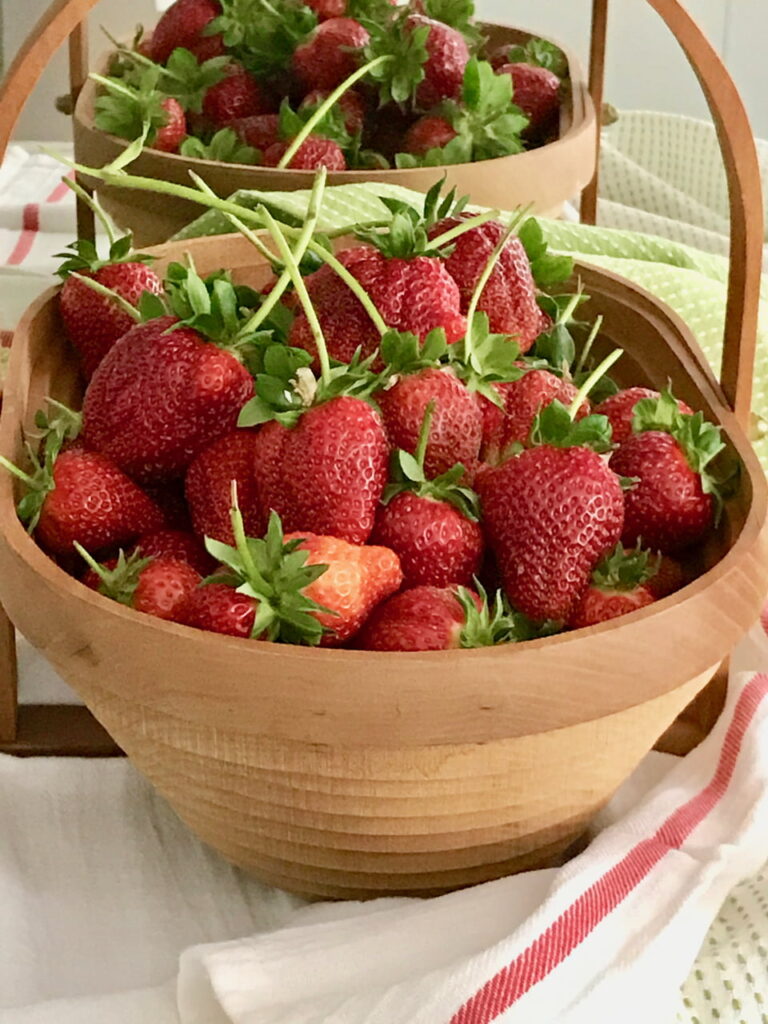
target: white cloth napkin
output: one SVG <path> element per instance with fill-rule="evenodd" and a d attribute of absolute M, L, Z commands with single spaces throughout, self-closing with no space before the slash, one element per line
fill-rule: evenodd
<path fill-rule="evenodd" d="M 584 853 L 560 869 L 524 874 L 430 900 L 379 900 L 364 904 L 320 905 L 301 909 L 278 931 L 235 942 L 196 947 L 182 955 L 178 994 L 182 1024 L 489 1024 L 601 1024 L 621 1018 L 622 1024 L 663 1024 L 673 1019 L 679 992 L 709 926 L 731 887 L 763 864 L 768 848 L 768 669 L 768 637 L 757 624 L 740 648 L 734 665 L 726 710 L 708 739 L 649 786 L 648 772 L 642 773 L 603 818 L 604 828 Z"/>

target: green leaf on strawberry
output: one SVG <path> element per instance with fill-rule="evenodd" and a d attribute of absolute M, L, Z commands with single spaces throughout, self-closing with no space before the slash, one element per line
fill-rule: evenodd
<path fill-rule="evenodd" d="M 366 63 L 383 56 L 394 58 L 372 69 L 368 76 L 378 91 L 380 107 L 392 102 L 402 105 L 412 98 L 425 76 L 424 68 L 429 56 L 426 45 L 430 30 L 428 25 L 420 26 L 411 31 L 406 28 L 406 22 L 409 12 L 405 7 L 390 22 L 382 25 L 366 24 L 371 38 L 363 51 Z"/>
<path fill-rule="evenodd" d="M 485 37 L 473 20 L 475 13 L 475 5 L 473 0 L 422 0 L 423 13 L 428 17 L 457 29 L 464 37 L 471 51 L 475 52 L 485 43 Z"/>
<path fill-rule="evenodd" d="M 215 57 L 200 63 L 193 53 L 185 48 L 179 47 L 174 50 L 168 60 L 160 80 L 160 86 L 165 94 L 176 99 L 184 109 L 198 114 L 202 112 L 203 100 L 207 90 L 225 79 L 231 59 L 227 56 Z"/>
<path fill-rule="evenodd" d="M 181 155 L 191 158 L 203 159 L 238 164 L 254 165 L 261 163 L 262 155 L 259 150 L 245 144 L 231 128 L 223 128 L 216 132 L 207 144 L 200 138 L 193 136 L 186 138 L 182 143 L 180 149 Z"/>
<path fill-rule="evenodd" d="M 568 75 L 568 64 L 566 56 L 560 48 L 553 43 L 540 38 L 531 38 L 524 46 L 520 45 L 510 46 L 506 52 L 506 63 L 524 63 L 545 68 L 562 79 Z"/>
<path fill-rule="evenodd" d="M 47 411 L 41 409 L 36 412 L 34 420 L 35 426 L 40 433 L 38 437 L 48 445 L 53 441 L 59 449 L 67 441 L 75 440 L 80 434 L 82 427 L 82 413 L 71 409 L 62 403 L 48 396 L 46 400 L 48 407 Z"/>
<path fill-rule="evenodd" d="M 573 260 L 570 256 L 551 253 L 540 225 L 537 219 L 530 216 L 520 228 L 517 233 L 526 251 L 528 257 L 535 282 L 541 288 L 546 288 L 569 279 L 573 272 Z"/>
<path fill-rule="evenodd" d="M 607 590 L 631 590 L 645 583 L 657 573 L 661 559 L 659 554 L 653 557 L 650 550 L 644 550 L 639 543 L 636 548 L 626 551 L 620 542 L 596 566 L 592 573 L 591 584 L 596 587 Z"/>
<path fill-rule="evenodd" d="M 470 649 L 514 642 L 521 642 L 551 635 L 561 631 L 562 624 L 550 621 L 537 623 L 512 607 L 503 591 L 497 590 L 491 603 L 484 588 L 476 582 L 477 591 L 482 601 L 479 609 L 472 593 L 465 587 L 457 588 L 456 595 L 465 613 L 466 620 L 460 635 L 460 646 L 465 649 Z"/>
<path fill-rule="evenodd" d="M 395 164 L 398 169 L 421 167 L 436 167 L 466 163 L 472 161 L 472 140 L 465 134 L 459 134 L 444 146 L 431 148 L 423 154 L 415 154 L 400 152 L 395 155 Z"/>
<path fill-rule="evenodd" d="M 316 13 L 298 0 L 221 0 L 222 13 L 207 25 L 203 34 L 209 36 L 221 33 L 225 45 L 254 76 L 266 79 L 288 69 L 295 49 L 307 38 L 317 25 Z"/>
<path fill-rule="evenodd" d="M 448 358 L 455 373 L 465 384 L 469 390 L 482 394 L 496 405 L 501 405 L 502 401 L 493 383 L 518 380 L 527 370 L 519 365 L 520 352 L 518 343 L 508 335 L 490 333 L 489 319 L 486 313 L 475 313 L 471 324 L 470 341 L 466 337 L 448 348 Z"/>
<path fill-rule="evenodd" d="M 102 260 L 99 256 L 95 243 L 85 239 L 79 239 L 70 244 L 65 251 L 56 254 L 54 258 L 65 260 L 57 269 L 57 274 L 65 280 L 71 273 L 95 273 L 101 268 L 118 263 L 152 263 L 155 259 L 153 255 L 133 252 L 133 236 L 129 234 L 116 240 L 111 244 L 108 256 Z"/>
<path fill-rule="evenodd" d="M 141 137 L 146 125 L 149 125 L 148 141 L 152 140 L 159 129 L 168 124 L 168 114 L 162 105 L 167 96 L 158 86 L 162 75 L 162 67 L 153 67 L 142 72 L 135 87 L 119 79 L 92 75 L 107 91 L 96 98 L 94 123 L 100 130 L 132 141 Z"/>
<path fill-rule="evenodd" d="M 126 557 L 124 551 L 120 548 L 116 564 L 112 568 L 95 560 L 91 554 L 76 541 L 74 547 L 99 579 L 98 593 L 126 606 L 130 607 L 139 582 L 139 578 L 144 569 L 153 561 L 153 557 L 143 557 L 138 550 Z"/>
<path fill-rule="evenodd" d="M 606 416 L 599 414 L 592 414 L 574 422 L 568 408 L 556 399 L 537 413 L 532 426 L 530 437 L 533 445 L 547 445 L 561 448 L 587 446 L 600 453 L 610 451 L 612 447 L 612 432 L 610 422 Z"/>
<path fill-rule="evenodd" d="M 293 110 L 287 97 L 281 104 L 279 114 L 279 130 L 281 138 L 287 140 L 295 138 L 303 129 L 305 125 L 314 114 L 323 101 L 303 106 L 297 111 Z M 353 138 L 346 128 L 343 113 L 338 106 L 333 106 L 312 129 L 313 134 L 320 135 L 335 142 L 345 151 L 353 145 Z"/>
<path fill-rule="evenodd" d="M 389 330 L 381 338 L 379 350 L 382 359 L 387 365 L 381 375 L 382 381 L 397 375 L 405 375 L 414 373 L 421 369 L 438 366 L 446 357 L 449 349 L 444 329 L 437 327 L 427 334 L 423 341 L 414 333 Z"/>

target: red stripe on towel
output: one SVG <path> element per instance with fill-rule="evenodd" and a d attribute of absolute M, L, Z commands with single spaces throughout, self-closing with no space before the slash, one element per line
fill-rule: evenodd
<path fill-rule="evenodd" d="M 30 252 L 39 229 L 39 204 L 31 203 L 24 207 L 22 226 L 22 232 L 13 251 L 8 258 L 7 265 L 12 266 L 20 265 L 26 259 Z"/>
<path fill-rule="evenodd" d="M 694 797 L 670 815 L 653 836 L 640 842 L 621 860 L 588 889 L 518 957 L 499 971 L 474 994 L 451 1018 L 450 1024 L 489 1024 L 550 973 L 641 883 L 670 850 L 680 848 L 693 831 L 715 807 L 725 794 L 732 777 L 745 734 L 761 703 L 768 695 L 768 674 L 757 674 L 745 687 L 734 710 L 733 717 L 724 739 L 717 768 L 710 783 Z"/>

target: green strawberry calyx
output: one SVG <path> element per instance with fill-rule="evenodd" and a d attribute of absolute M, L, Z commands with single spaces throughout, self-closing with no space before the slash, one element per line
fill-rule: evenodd
<path fill-rule="evenodd" d="M 473 20 L 475 13 L 475 5 L 473 0 L 421 0 L 420 5 L 425 15 L 433 20 L 446 24 L 460 32 L 464 37 L 471 52 L 477 51 L 485 42 L 485 36 Z"/>
<path fill-rule="evenodd" d="M 390 482 L 385 488 L 381 498 L 382 504 L 387 505 L 397 494 L 411 492 L 420 497 L 452 504 L 470 521 L 479 521 L 479 499 L 475 492 L 460 483 L 467 473 L 463 463 L 457 463 L 446 472 L 430 480 L 425 475 L 424 462 L 435 405 L 434 399 L 428 403 L 421 426 L 417 447 L 413 455 L 401 449 L 392 452 L 390 468 Z"/>
<path fill-rule="evenodd" d="M 460 632 L 460 646 L 465 649 L 476 648 L 530 640 L 552 635 L 561 630 L 561 624 L 550 621 L 536 623 L 512 607 L 503 591 L 497 590 L 491 602 L 484 588 L 475 580 L 476 593 L 481 598 L 479 609 L 473 592 L 464 587 L 456 588 L 455 594 L 465 614 L 465 623 Z"/>
<path fill-rule="evenodd" d="M 49 493 L 55 490 L 54 467 L 64 441 L 56 431 L 47 436 L 42 455 L 35 454 L 28 442 L 25 446 L 31 472 L 27 472 L 0 455 L 0 465 L 23 483 L 28 492 L 19 500 L 16 508 L 19 519 L 25 524 L 29 533 L 33 533 L 39 521 L 43 505 Z"/>
<path fill-rule="evenodd" d="M 333 613 L 304 594 L 304 590 L 328 569 L 326 564 L 306 565 L 308 553 L 300 548 L 301 537 L 285 542 L 280 517 L 272 510 L 266 535 L 262 538 L 247 537 L 237 499 L 237 489 L 233 481 L 231 516 L 235 545 L 231 546 L 209 537 L 204 539 L 208 552 L 222 564 L 223 568 L 200 584 L 223 583 L 257 602 L 255 617 L 251 634 L 252 638 L 315 646 L 319 643 L 326 630 L 317 619 L 316 613 Z"/>
<path fill-rule="evenodd" d="M 317 26 L 317 16 L 313 10 L 298 0 L 220 0 L 222 13 L 208 24 L 203 31 L 204 36 L 222 35 L 225 47 L 256 77 L 266 79 L 289 69 L 294 50 L 308 39 Z"/>
<path fill-rule="evenodd" d="M 568 76 L 568 61 L 563 51 L 553 43 L 540 38 L 532 38 L 524 45 L 511 45 L 506 52 L 506 63 L 525 63 L 533 66 L 542 67 L 552 72 L 562 79 Z"/>
<path fill-rule="evenodd" d="M 614 448 L 609 418 L 601 414 L 592 414 L 577 420 L 577 413 L 594 385 L 601 380 L 608 370 L 623 354 L 623 350 L 615 349 L 605 357 L 584 381 L 568 408 L 556 399 L 539 411 L 534 419 L 530 434 L 531 443 L 535 446 L 546 444 L 555 447 L 568 447 L 587 446 L 599 453 L 607 452 Z"/>
<path fill-rule="evenodd" d="M 656 431 L 669 433 L 678 443 L 691 470 L 700 475 L 703 493 L 712 494 L 719 508 L 722 501 L 724 480 L 708 471 L 710 464 L 725 448 L 720 428 L 705 420 L 702 411 L 693 414 L 680 412 L 677 400 L 668 386 L 658 397 L 642 399 L 634 407 L 632 425 L 633 432 Z"/>
<path fill-rule="evenodd" d="M 467 336 L 448 348 L 448 357 L 450 365 L 469 390 L 479 393 L 501 408 L 503 401 L 493 384 L 518 380 L 532 367 L 520 364 L 520 352 L 518 343 L 513 336 L 491 333 L 487 313 L 474 313 L 468 325 Z"/>
<path fill-rule="evenodd" d="M 152 255 L 133 252 L 133 237 L 129 234 L 112 242 L 107 258 L 100 259 L 95 243 L 85 239 L 79 239 L 73 242 L 62 252 L 55 254 L 55 258 L 64 260 L 56 271 L 63 280 L 73 274 L 83 275 L 96 273 L 107 266 L 125 263 L 139 263 L 150 264 L 155 259 Z"/>
<path fill-rule="evenodd" d="M 129 140 L 137 140 L 146 132 L 146 142 L 151 146 L 158 130 L 168 124 L 169 115 L 162 103 L 169 97 L 159 87 L 163 69 L 159 67 L 152 67 L 142 72 L 136 85 L 129 85 L 121 79 L 91 73 L 90 77 L 102 85 L 106 91 L 96 98 L 94 124 L 102 131 Z"/>
<path fill-rule="evenodd" d="M 519 229 L 517 233 L 525 249 L 537 287 L 546 288 L 568 280 L 573 272 L 573 258 L 568 255 L 551 252 L 540 223 L 535 217 L 529 217 Z"/>
<path fill-rule="evenodd" d="M 237 135 L 232 128 L 227 127 L 217 131 L 207 143 L 195 136 L 190 136 L 183 140 L 180 149 L 181 155 L 189 158 L 210 160 L 236 164 L 255 165 L 261 163 L 262 155 L 259 150 L 244 143 Z"/>
<path fill-rule="evenodd" d="M 422 25 L 412 28 L 406 24 L 411 13 L 407 8 L 393 7 L 389 19 L 379 22 L 362 22 L 369 31 L 370 38 L 363 51 L 366 63 L 381 57 L 391 58 L 385 63 L 378 64 L 367 76 L 378 92 L 380 106 L 393 102 L 403 107 L 412 100 L 418 87 L 425 77 L 425 65 L 429 56 L 426 44 L 431 29 L 429 25 Z"/>
<path fill-rule="evenodd" d="M 620 543 L 597 563 L 592 573 L 591 585 L 601 590 L 610 591 L 631 591 L 644 584 L 657 574 L 661 559 L 660 553 L 653 556 L 652 551 L 643 549 L 639 541 L 636 548 L 627 550 Z"/>
<path fill-rule="evenodd" d="M 62 403 L 48 396 L 46 400 L 49 408 L 47 412 L 41 409 L 36 412 L 34 422 L 38 432 L 36 436 L 41 442 L 45 441 L 46 445 L 52 440 L 60 448 L 65 442 L 75 440 L 80 434 L 82 427 L 82 413 L 71 409 Z"/>
<path fill-rule="evenodd" d="M 75 540 L 74 547 L 99 579 L 98 593 L 128 607 L 132 606 L 134 595 L 139 583 L 141 574 L 154 559 L 150 557 L 143 557 L 139 550 L 127 556 L 121 548 L 115 566 L 111 568 L 99 562 Z"/>

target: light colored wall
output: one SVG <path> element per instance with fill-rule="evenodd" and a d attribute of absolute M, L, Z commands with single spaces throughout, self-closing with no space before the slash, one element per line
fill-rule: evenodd
<path fill-rule="evenodd" d="M 693 74 L 679 49 L 657 16 L 643 0 L 612 0 L 609 36 L 606 98 L 618 107 L 667 110 L 703 117 L 707 111 Z M 763 55 L 768 35 L 768 0 L 686 0 L 689 8 L 720 51 L 744 96 L 756 134 L 768 139 L 768 64 Z M 568 42 L 586 60 L 591 0 L 475 0 L 481 18 L 519 24 Z M 67 121 L 53 110 L 53 98 L 66 90 L 66 56 L 60 53 L 29 102 L 17 132 L 17 138 L 68 138 Z M 138 21 L 152 22 L 156 0 L 102 0 L 91 20 L 94 53 L 105 48 L 97 26 L 105 23 L 114 34 L 129 36 Z M 6 61 L 12 55 L 49 0 L 0 0 L 4 9 Z M 166 6 L 169 0 L 159 0 L 158 6 Z"/>

